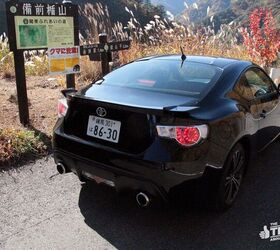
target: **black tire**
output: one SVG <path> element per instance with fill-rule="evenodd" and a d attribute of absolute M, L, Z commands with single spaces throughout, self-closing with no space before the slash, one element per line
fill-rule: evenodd
<path fill-rule="evenodd" d="M 227 160 L 219 177 L 215 194 L 214 193 L 215 199 L 215 209 L 219 211 L 223 211 L 229 209 L 233 205 L 237 198 L 244 175 L 248 157 L 244 148 L 239 142 L 234 147 L 229 154 Z"/>

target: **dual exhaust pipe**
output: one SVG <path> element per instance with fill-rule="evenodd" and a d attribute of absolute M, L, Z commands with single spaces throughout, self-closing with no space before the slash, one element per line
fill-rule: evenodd
<path fill-rule="evenodd" d="M 136 196 L 136 201 L 139 206 L 143 208 L 145 208 L 149 206 L 151 202 L 151 200 L 148 194 L 147 194 L 143 192 L 139 192 Z"/>
<path fill-rule="evenodd" d="M 63 174 L 65 174 L 69 172 L 68 168 L 63 164 L 62 163 L 58 163 L 57 165 L 57 169 L 58 173 L 62 175 Z"/>
<path fill-rule="evenodd" d="M 138 192 L 136 196 L 136 201 L 139 206 L 140 207 L 145 208 L 149 206 L 151 202 L 150 196 L 147 194 L 143 192 Z M 66 174 L 66 173 L 70 172 L 66 166 L 62 163 L 58 163 L 57 165 L 57 169 L 58 173 L 62 175 L 62 174 Z"/>

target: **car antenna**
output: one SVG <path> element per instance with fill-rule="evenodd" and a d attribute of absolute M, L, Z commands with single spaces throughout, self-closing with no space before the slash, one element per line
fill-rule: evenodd
<path fill-rule="evenodd" d="M 180 46 L 181 54 L 182 54 L 181 57 L 182 62 L 181 65 L 181 69 L 183 66 L 184 62 L 187 58 L 185 54 L 184 53 L 182 46 Z"/>

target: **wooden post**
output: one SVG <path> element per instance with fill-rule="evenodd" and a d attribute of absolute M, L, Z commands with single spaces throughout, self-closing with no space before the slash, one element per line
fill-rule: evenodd
<path fill-rule="evenodd" d="M 75 88 L 75 74 L 67 74 L 66 77 L 66 87 L 69 88 Z M 62 3 L 65 4 L 72 4 L 72 1 L 70 0 L 63 0 Z"/>
<path fill-rule="evenodd" d="M 75 88 L 75 74 L 67 74 L 66 77 L 66 84 L 67 88 Z"/>
<path fill-rule="evenodd" d="M 109 73 L 110 71 L 110 70 L 107 51 L 105 51 L 101 53 L 101 60 L 102 72 L 103 76 Z M 102 44 L 107 44 L 108 40 L 107 42 L 107 34 L 103 33 L 104 34 L 99 34 L 99 43 Z"/>
<path fill-rule="evenodd" d="M 17 94 L 19 111 L 20 120 L 21 124 L 25 126 L 29 124 L 29 116 L 28 101 L 27 94 L 26 81 L 25 70 L 24 55 L 22 50 L 16 50 L 12 53 L 14 53 L 14 60 L 16 79 Z"/>

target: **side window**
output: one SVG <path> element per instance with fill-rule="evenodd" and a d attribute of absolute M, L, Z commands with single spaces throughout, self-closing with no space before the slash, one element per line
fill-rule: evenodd
<path fill-rule="evenodd" d="M 276 90 L 275 89 L 272 82 L 271 81 L 262 70 L 255 68 L 256 69 L 251 69 L 246 72 L 245 75 L 246 79 L 252 90 L 254 98 L 255 97 L 260 97 L 274 92 Z"/>
<path fill-rule="evenodd" d="M 253 99 L 254 97 L 252 90 L 244 74 L 240 79 L 238 83 L 236 84 L 234 89 L 235 91 L 239 96 L 247 101 L 249 101 Z"/>

